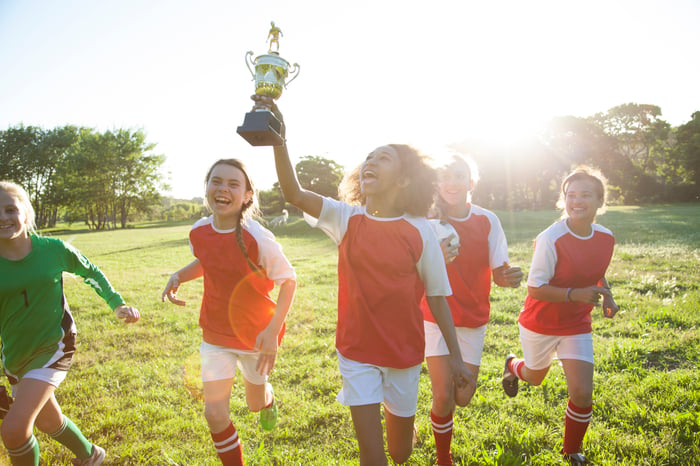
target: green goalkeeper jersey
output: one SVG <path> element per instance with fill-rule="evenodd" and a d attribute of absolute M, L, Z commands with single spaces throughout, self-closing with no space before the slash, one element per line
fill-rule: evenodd
<path fill-rule="evenodd" d="M 68 272 L 82 277 L 112 309 L 124 303 L 122 297 L 116 292 L 102 272 L 75 248 L 60 239 L 31 235 L 32 251 L 18 262 L 0 257 L 0 336 L 3 369 L 13 384 L 30 370 L 45 367 L 68 370 L 74 350 L 76 328 L 63 292 L 62 272 Z"/>

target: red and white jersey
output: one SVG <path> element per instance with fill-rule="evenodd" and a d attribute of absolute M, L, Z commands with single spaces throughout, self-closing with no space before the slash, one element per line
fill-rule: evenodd
<path fill-rule="evenodd" d="M 569 229 L 564 219 L 553 224 L 537 236 L 532 262 L 528 277 L 527 286 L 537 288 L 546 284 L 562 288 L 582 288 L 596 285 L 604 276 L 612 257 L 615 241 L 611 231 L 597 224 L 592 224 L 592 233 L 587 237 L 578 236 Z M 594 305 L 575 302 L 551 302 L 538 300 L 528 295 L 519 317 L 520 324 L 531 331 L 548 335 L 571 335 L 591 332 L 591 311 Z"/>
<path fill-rule="evenodd" d="M 448 221 L 456 230 L 460 239 L 459 255 L 446 266 L 453 295 L 447 297 L 455 327 L 463 327 L 476 328 L 488 323 L 490 315 L 490 298 L 492 270 L 509 262 L 506 237 L 500 222 L 494 213 L 479 206 L 471 205 L 468 216 L 464 218 L 449 217 Z M 425 299 L 421 304 L 425 321 L 436 322 Z"/>
<path fill-rule="evenodd" d="M 243 221 L 243 238 L 249 258 L 260 267 L 262 273 L 252 272 L 237 242 L 235 229 L 221 231 L 215 227 L 211 216 L 199 220 L 192 227 L 189 236 L 192 253 L 200 261 L 204 274 L 203 279 L 204 289 L 199 322 L 203 332 L 203 340 L 208 343 L 231 348 L 251 350 L 259 333 L 266 327 L 273 316 L 276 304 L 269 295 L 275 284 L 280 284 L 288 279 L 296 279 L 295 272 L 272 233 L 253 220 Z M 284 332 L 284 327 L 279 337 L 280 341 Z"/>
<path fill-rule="evenodd" d="M 338 269 L 338 318 L 336 332 L 336 348 L 345 358 L 364 363 L 401 369 L 420 364 L 424 357 L 424 334 L 423 317 L 419 305 L 424 292 L 429 296 L 448 296 L 451 292 L 442 254 L 436 235 L 426 218 L 405 215 L 394 218 L 381 218 L 368 215 L 364 206 L 352 205 L 325 197 L 319 220 L 306 217 L 310 224 L 319 227 L 333 239 L 339 248 Z"/>

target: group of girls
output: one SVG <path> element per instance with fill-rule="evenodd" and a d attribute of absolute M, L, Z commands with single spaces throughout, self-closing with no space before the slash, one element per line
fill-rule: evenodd
<path fill-rule="evenodd" d="M 338 305 L 336 347 L 342 385 L 336 399 L 350 409 L 362 465 L 387 465 L 382 418 L 385 424 L 388 454 L 397 465 L 408 460 L 415 442 L 415 421 L 421 365 L 425 358 L 432 386 L 431 422 L 438 465 L 452 465 L 451 444 L 455 407 L 468 405 L 476 388 L 490 308 L 491 281 L 501 287 L 518 287 L 524 275 L 519 267 L 510 265 L 505 234 L 495 214 L 470 202 L 478 176 L 472 163 L 457 155 L 437 171 L 411 146 L 394 144 L 377 147 L 341 184 L 338 201 L 301 188 L 285 144 L 273 147 L 276 168 L 284 199 L 304 212 L 308 223 L 323 230 L 338 246 Z M 242 444 L 228 409 L 236 369 L 242 372 L 248 409 L 259 413 L 262 429 L 271 430 L 277 421 L 277 405 L 269 379 L 296 291 L 296 273 L 272 233 L 254 219 L 259 214 L 255 189 L 244 165 L 237 159 L 221 159 L 214 163 L 205 177 L 205 202 L 212 215 L 195 222 L 188 236 L 194 260 L 170 276 L 161 298 L 183 306 L 177 295 L 180 284 L 202 276 L 204 289 L 199 318 L 203 339 L 200 349 L 205 416 L 218 457 L 224 465 L 244 465 Z M 25 190 L 11 182 L 0 183 L 0 331 L 4 370 L 11 383 L 14 400 L 0 428 L 13 465 L 38 465 L 40 448 L 32 433 L 34 425 L 68 447 L 76 456 L 74 464 L 99 465 L 106 451 L 88 441 L 74 423 L 62 413 L 53 392 L 65 377 L 75 350 L 75 326 L 63 294 L 61 274 L 65 271 L 81 275 L 122 319 L 129 323 L 139 320 L 139 312 L 126 304 L 99 269 L 73 247 L 58 239 L 39 237 L 33 229 L 33 210 Z M 523 358 L 507 355 L 502 385 L 508 396 L 516 396 L 519 379 L 538 386 L 555 356 L 562 362 L 569 389 L 562 454 L 570 463 L 582 464 L 581 444 L 591 416 L 593 360 L 590 313 L 601 297 L 608 318 L 618 311 L 605 276 L 615 241 L 610 231 L 593 222 L 605 203 L 604 178 L 582 167 L 569 175 L 561 186 L 563 218 L 538 235 L 528 279 L 528 293 L 519 321 Z M 439 241 L 428 215 L 453 226 L 460 240 L 456 245 L 452 237 Z M 273 100 L 255 95 L 254 99 L 282 118 Z M 269 294 L 278 287 L 276 300 Z"/>

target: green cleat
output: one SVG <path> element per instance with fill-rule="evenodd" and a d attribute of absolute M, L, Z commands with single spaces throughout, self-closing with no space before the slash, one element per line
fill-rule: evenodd
<path fill-rule="evenodd" d="M 269 407 L 265 408 L 260 411 L 260 423 L 264 431 L 272 431 L 277 423 L 278 417 L 278 411 L 274 394 L 272 387 L 270 383 L 266 383 L 266 389 L 270 389 L 269 390 L 273 397 L 272 403 Z"/>

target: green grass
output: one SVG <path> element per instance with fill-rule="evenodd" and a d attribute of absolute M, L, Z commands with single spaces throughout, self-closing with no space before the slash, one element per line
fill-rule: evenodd
<path fill-rule="evenodd" d="M 66 230 L 55 234 L 75 245 L 103 270 L 128 302 L 140 308 L 143 320 L 132 326 L 121 325 L 90 288 L 74 277 L 66 277 L 66 293 L 77 320 L 79 345 L 73 368 L 56 395 L 66 415 L 72 418 L 90 439 L 108 450 L 107 465 L 219 465 L 203 418 L 198 350 L 202 335 L 197 323 L 202 281 L 184 284 L 179 295 L 189 303 L 183 308 L 159 302 L 168 275 L 192 259 L 187 241 L 188 225 L 153 225 L 125 230 L 95 233 Z M 700 205 L 694 204 L 641 207 L 613 207 L 598 221 L 615 232 L 617 245 L 608 276 L 622 310 L 615 319 L 604 319 L 594 310 L 595 385 L 593 418 L 584 443 L 585 454 L 597 465 L 655 465 L 698 464 L 700 456 L 700 377 L 696 374 L 700 359 Z M 242 387 L 238 379 L 231 400 L 231 414 L 243 440 L 246 463 L 253 465 L 296 465 L 357 464 L 357 446 L 348 410 L 334 400 L 340 385 L 334 346 L 337 248 L 320 231 L 310 229 L 297 217 L 290 224 L 274 231 L 297 270 L 299 283 L 296 302 L 288 318 L 288 329 L 271 382 L 279 399 L 280 421 L 273 433 L 262 432 L 256 417 L 246 409 Z M 540 388 L 523 384 L 517 398 L 506 398 L 500 385 L 503 357 L 510 351 L 519 352 L 517 317 L 526 292 L 524 286 L 516 290 L 495 288 L 492 297 L 492 319 L 487 332 L 478 390 L 470 406 L 456 411 L 453 450 L 456 465 L 560 465 L 564 412 L 567 400 L 565 378 L 556 363 Z M 553 211 L 499 213 L 510 244 L 511 262 L 528 270 L 534 236 L 559 216 Z M 434 465 L 434 445 L 429 420 L 430 398 L 429 380 L 425 368 L 421 379 L 417 423 L 420 438 L 408 465 Z M 44 464 L 68 464 L 72 454 L 46 436 L 38 433 Z M 2 451 L 0 463 L 8 459 Z"/>

